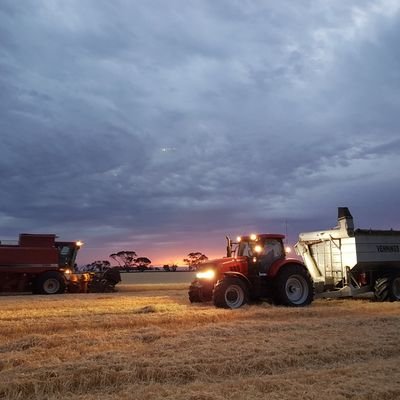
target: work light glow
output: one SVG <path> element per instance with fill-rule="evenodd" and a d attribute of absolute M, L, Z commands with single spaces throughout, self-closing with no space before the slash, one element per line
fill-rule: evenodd
<path fill-rule="evenodd" d="M 262 249 L 262 246 L 258 245 L 257 244 L 254 248 L 254 251 L 257 253 L 261 253 Z"/>
<path fill-rule="evenodd" d="M 76 242 L 76 245 L 79 247 L 83 246 L 83 242 L 79 240 L 79 241 Z"/>
<path fill-rule="evenodd" d="M 255 234 L 251 234 L 250 236 L 250 240 L 254 241 L 257 240 L 257 235 Z"/>
<path fill-rule="evenodd" d="M 214 279 L 215 275 L 215 271 L 211 269 L 210 270 L 202 271 L 198 272 L 196 275 L 197 278 L 200 279 L 205 279 L 210 280 Z"/>

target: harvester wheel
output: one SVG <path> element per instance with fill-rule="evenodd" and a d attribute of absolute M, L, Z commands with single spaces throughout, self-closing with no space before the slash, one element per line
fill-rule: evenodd
<path fill-rule="evenodd" d="M 199 285 L 196 280 L 191 283 L 191 284 L 188 291 L 189 299 L 191 303 L 195 303 L 206 302 L 211 301 L 212 297 L 212 289 L 211 291 L 199 286 Z"/>
<path fill-rule="evenodd" d="M 216 307 L 222 308 L 226 308 L 235 309 L 240 307 L 248 302 L 249 295 L 247 286 L 245 284 L 241 279 L 233 277 L 226 277 L 223 279 L 218 281 L 214 288 L 213 295 L 213 302 Z"/>
<path fill-rule="evenodd" d="M 300 307 L 308 305 L 313 301 L 313 283 L 310 274 L 301 265 L 291 265 L 285 267 L 278 275 L 274 283 L 275 289 L 274 303 L 294 307 Z"/>
<path fill-rule="evenodd" d="M 400 275 L 387 275 L 377 279 L 375 283 L 374 289 L 375 299 L 380 302 L 387 301 L 400 301 Z"/>
<path fill-rule="evenodd" d="M 65 280 L 62 275 L 58 272 L 54 271 L 49 271 L 39 276 L 36 280 L 34 287 L 34 293 L 45 294 L 47 295 L 64 293 L 66 288 Z"/>

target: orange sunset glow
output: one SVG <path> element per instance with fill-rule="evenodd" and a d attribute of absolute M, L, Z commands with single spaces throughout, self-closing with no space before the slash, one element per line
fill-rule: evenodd
<path fill-rule="evenodd" d="M 184 265 L 183 259 L 186 258 L 187 254 L 194 251 L 199 251 L 205 254 L 209 259 L 220 258 L 226 256 L 226 244 L 225 239 L 223 236 L 219 241 L 215 242 L 204 243 L 185 241 L 182 244 L 169 247 L 160 246 L 156 244 L 152 245 L 145 244 L 141 244 L 140 247 L 134 245 L 122 248 L 114 249 L 110 249 L 92 246 L 89 244 L 83 246 L 78 255 L 77 261 L 78 265 L 84 264 L 95 260 L 107 260 L 112 261 L 109 257 L 110 254 L 116 251 L 123 250 L 133 250 L 140 256 L 146 256 L 152 261 L 152 265 L 157 266 L 167 264 Z"/>

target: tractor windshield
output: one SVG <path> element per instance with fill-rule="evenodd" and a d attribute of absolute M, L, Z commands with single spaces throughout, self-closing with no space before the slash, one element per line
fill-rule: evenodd
<path fill-rule="evenodd" d="M 241 241 L 239 244 L 237 251 L 237 255 L 239 256 L 252 257 L 253 255 L 253 243 L 249 241 Z"/>
<path fill-rule="evenodd" d="M 262 241 L 261 240 L 255 241 L 242 240 L 239 244 L 238 249 L 237 256 L 253 257 L 255 256 L 260 257 L 270 256 L 276 259 L 282 257 L 284 253 L 282 241 L 277 239 L 266 239 Z"/>

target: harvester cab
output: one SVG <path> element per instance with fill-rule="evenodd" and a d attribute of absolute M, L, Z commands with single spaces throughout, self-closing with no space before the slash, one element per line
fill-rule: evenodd
<path fill-rule="evenodd" d="M 56 241 L 55 245 L 58 251 L 59 263 L 59 267 L 69 268 L 73 269 L 74 267 L 78 251 L 83 246 L 83 242 L 79 241 L 73 242 L 60 242 Z"/>

